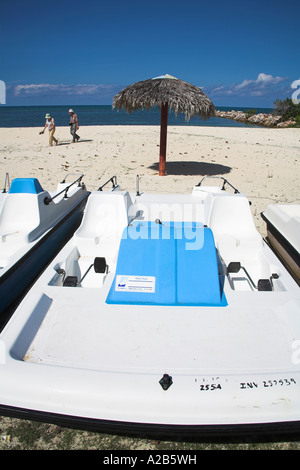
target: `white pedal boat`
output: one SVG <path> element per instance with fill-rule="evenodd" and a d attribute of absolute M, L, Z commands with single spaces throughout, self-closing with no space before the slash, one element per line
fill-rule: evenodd
<path fill-rule="evenodd" d="M 58 184 L 56 192 L 50 192 L 43 190 L 37 178 L 15 178 L 11 183 L 9 190 L 5 189 L 1 192 L 0 203 L 0 315 L 6 314 L 19 297 L 70 237 L 79 226 L 89 192 L 81 181 L 83 174 L 72 183 L 63 182 Z"/>
<path fill-rule="evenodd" d="M 80 227 L 35 283 L 0 335 L 0 414 L 41 420 L 108 432 L 129 432 L 160 436 L 186 436 L 273 432 L 300 430 L 300 294 L 299 287 L 255 229 L 247 198 L 236 190 L 234 194 L 213 186 L 206 187 L 199 183 L 190 194 L 162 194 L 95 191 L 90 195 Z"/>
<path fill-rule="evenodd" d="M 300 286 L 300 204 L 270 204 L 262 214 L 262 218 L 266 221 L 268 240 L 274 250 L 282 260 Z"/>

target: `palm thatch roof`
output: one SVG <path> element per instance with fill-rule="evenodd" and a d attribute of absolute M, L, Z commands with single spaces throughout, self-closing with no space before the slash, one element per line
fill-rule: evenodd
<path fill-rule="evenodd" d="M 124 109 L 129 113 L 142 109 L 150 110 L 153 107 L 157 107 L 162 108 L 163 105 L 168 104 L 169 108 L 174 112 L 176 116 L 180 113 L 184 113 L 187 122 L 191 117 L 196 116 L 206 119 L 215 114 L 215 108 L 212 102 L 200 88 L 169 75 L 163 76 L 134 83 L 118 93 L 114 98 L 112 107 L 119 110 Z"/>
<path fill-rule="evenodd" d="M 124 109 L 129 113 L 134 110 L 143 109 L 149 110 L 153 107 L 157 107 L 161 108 L 161 112 L 159 170 L 159 175 L 164 177 L 166 162 L 167 129 L 168 115 L 168 107 L 177 115 L 184 112 L 186 121 L 190 120 L 190 118 L 197 115 L 202 118 L 206 119 L 215 114 L 215 107 L 211 101 L 200 88 L 169 75 L 165 75 L 158 77 L 138 82 L 131 85 L 120 92 L 114 97 L 112 107 L 119 110 Z"/>

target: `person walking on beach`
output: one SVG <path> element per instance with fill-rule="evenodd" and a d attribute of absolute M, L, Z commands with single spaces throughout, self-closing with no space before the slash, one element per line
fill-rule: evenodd
<path fill-rule="evenodd" d="M 73 137 L 73 143 L 74 143 L 80 139 L 80 136 L 77 135 L 76 132 L 79 128 L 79 124 L 77 114 L 74 113 L 73 109 L 69 109 L 70 121 L 69 126 L 70 124 L 70 132 Z"/>
<path fill-rule="evenodd" d="M 41 134 L 43 134 L 46 128 L 48 127 L 49 133 L 49 145 L 52 146 L 53 144 L 53 140 L 56 144 L 56 145 L 58 144 L 58 140 L 54 137 L 55 129 L 55 123 L 54 118 L 51 118 L 51 116 L 48 112 L 45 117 L 46 118 L 46 122 L 44 128 L 40 133 Z"/>

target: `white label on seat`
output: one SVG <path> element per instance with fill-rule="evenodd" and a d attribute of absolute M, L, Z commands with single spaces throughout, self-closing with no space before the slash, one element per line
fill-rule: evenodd
<path fill-rule="evenodd" d="M 151 293 L 155 293 L 155 277 L 151 276 L 143 276 L 121 275 L 117 275 L 116 280 L 115 291 L 124 292 L 130 292 Z"/>

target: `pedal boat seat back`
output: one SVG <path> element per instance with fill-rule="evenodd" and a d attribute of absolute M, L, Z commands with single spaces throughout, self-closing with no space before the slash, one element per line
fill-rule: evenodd
<path fill-rule="evenodd" d="M 134 304 L 168 305 L 223 306 L 227 304 L 220 282 L 215 246 L 212 231 L 201 223 L 192 222 L 188 223 L 165 222 L 159 223 L 153 221 L 149 222 L 134 222 L 124 230 L 120 245 L 116 273 L 114 280 L 107 299 L 107 303 Z"/>

